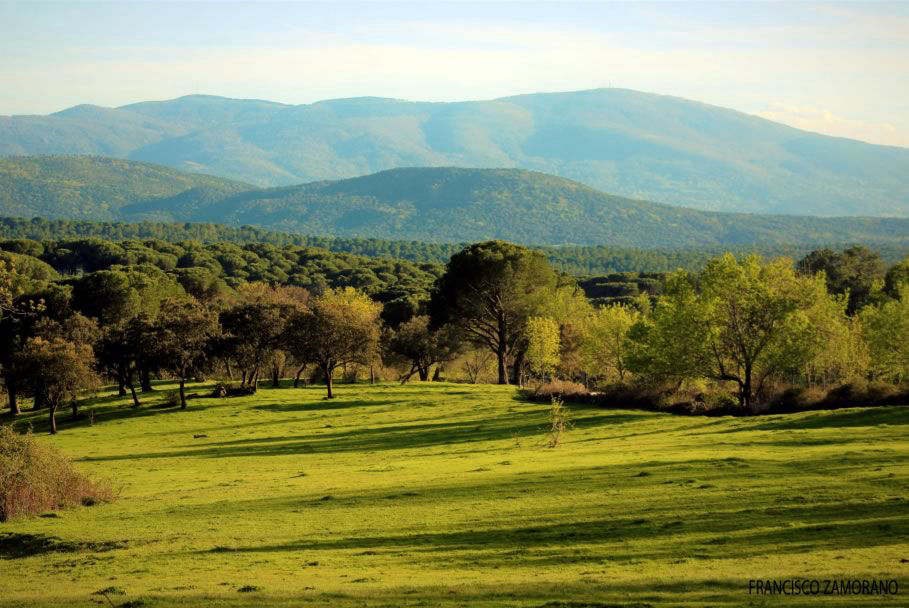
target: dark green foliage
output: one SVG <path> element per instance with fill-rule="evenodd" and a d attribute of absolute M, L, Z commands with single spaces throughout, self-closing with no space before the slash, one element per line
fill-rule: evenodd
<path fill-rule="evenodd" d="M 31 247 L 24 247 L 21 239 L 0 242 L 0 258 L 15 259 L 23 277 L 43 281 L 59 278 L 58 273 L 75 276 L 64 281 L 73 287 L 74 307 L 108 324 L 110 318 L 130 316 L 140 310 L 155 312 L 155 302 L 188 293 L 204 301 L 213 301 L 227 294 L 231 288 L 252 281 L 300 286 L 316 292 L 328 287 L 356 287 L 377 300 L 390 304 L 390 313 L 398 323 L 417 313 L 421 302 L 428 299 L 428 291 L 442 271 L 442 265 L 329 252 L 318 248 L 255 242 L 240 244 L 225 242 L 202 243 L 195 241 L 170 242 L 158 240 L 112 242 L 97 238 L 37 242 Z M 40 258 L 6 252 L 7 248 L 43 252 Z"/>
<path fill-rule="evenodd" d="M 212 179 L 145 164 L 97 158 L 54 158 L 0 159 L 0 201 L 0 213 L 63 218 L 214 222 L 237 226 L 252 224 L 269 229 L 348 238 L 412 239 L 437 242 L 456 242 L 504 239 L 525 244 L 569 246 L 596 244 L 626 247 L 659 248 L 730 245 L 853 242 L 909 245 L 909 219 L 823 218 L 706 212 L 606 194 L 562 177 L 515 169 L 412 168 L 391 170 L 352 179 L 264 189 L 230 183 L 205 187 L 203 196 L 193 180 Z M 79 265 L 78 255 L 60 251 L 61 257 Z M 148 254 L 140 249 L 129 254 L 138 258 Z M 165 192 L 181 191 L 177 198 Z M 31 192 L 23 199 L 20 190 Z"/>
<path fill-rule="evenodd" d="M 533 305 L 540 295 L 556 288 L 560 279 L 542 253 L 502 241 L 490 241 L 471 245 L 452 257 L 433 292 L 430 307 L 432 326 L 439 327 L 447 323 L 455 325 L 463 331 L 465 338 L 497 354 L 498 384 L 507 384 L 506 369 L 508 356 L 515 356 L 520 360 L 523 356 L 518 350 L 528 316 L 533 313 Z M 520 369 L 521 363 L 516 361 L 513 369 Z"/>
<path fill-rule="evenodd" d="M 202 242 L 267 243 L 282 248 L 295 245 L 371 257 L 392 257 L 422 264 L 443 264 L 466 244 L 312 236 L 270 231 L 249 226 L 235 228 L 216 224 L 143 222 L 134 224 L 115 222 L 96 222 L 59 220 L 0 218 L 0 236 L 9 240 L 0 241 L 0 249 L 17 253 L 45 251 L 43 241 L 58 239 L 70 242 L 98 238 L 110 241 L 156 241 L 154 249 L 179 255 L 178 264 L 181 268 L 205 267 L 220 276 L 222 269 L 215 259 L 202 249 Z M 797 245 L 762 245 L 758 244 L 717 246 L 677 249 L 647 249 L 601 245 L 587 246 L 533 247 L 545 253 L 554 267 L 563 272 L 577 276 L 598 275 L 623 272 L 665 272 L 680 269 L 695 271 L 702 269 L 707 260 L 728 251 L 741 255 L 754 252 L 766 257 L 786 256 L 795 259 L 803 257 L 821 245 L 836 246 L 830 243 L 815 245 L 804 243 Z M 874 245 L 886 262 L 893 263 L 903 259 L 909 250 L 909 245 L 878 243 Z M 197 241 L 190 250 L 184 241 Z M 164 241 L 180 244 L 169 248 Z"/>
<path fill-rule="evenodd" d="M 510 166 L 556 173 L 610 192 L 704 209 L 825 215 L 906 215 L 909 151 L 810 133 L 734 111 L 677 98 L 619 89 L 601 89 L 575 92 L 523 95 L 494 100 L 453 103 L 421 103 L 373 98 L 330 100 L 308 105 L 291 106 L 261 101 L 192 96 L 161 102 L 145 102 L 112 109 L 81 105 L 50 116 L 9 117 L 0 122 L 0 155 L 35 154 L 99 154 L 158 163 L 186 170 L 226 176 L 261 185 L 283 185 L 315 180 L 345 178 L 403 166 Z M 469 238 L 516 238 L 505 234 L 487 234 Z M 193 206 L 176 198 L 169 206 Z"/>
<path fill-rule="evenodd" d="M 649 273 L 623 272 L 604 276 L 590 277 L 579 280 L 578 285 L 594 305 L 602 306 L 617 303 L 629 303 L 642 293 L 646 294 L 654 298 L 662 294 L 663 290 L 665 277 L 665 273 Z"/>
<path fill-rule="evenodd" d="M 909 289 L 909 256 L 890 268 L 885 275 L 885 284 L 884 288 L 886 293 L 890 296 L 894 298 L 898 297 L 900 289 Z"/>
<path fill-rule="evenodd" d="M 77 219 L 113 219 L 118 217 L 121 207 L 155 201 L 156 206 L 176 205 L 187 209 L 244 189 L 252 189 L 250 185 L 210 176 L 186 173 L 161 166 L 102 157 L 69 156 L 65 157 L 14 157 L 0 160 L 0 207 L 6 215 L 62 217 Z"/>
<path fill-rule="evenodd" d="M 850 313 L 856 311 L 869 302 L 873 285 L 884 279 L 885 267 L 880 255 L 864 246 L 852 246 L 839 253 L 827 248 L 813 251 L 799 261 L 797 267 L 801 273 L 813 275 L 819 272 L 825 273 L 828 290 L 836 294 L 849 294 L 848 309 Z"/>

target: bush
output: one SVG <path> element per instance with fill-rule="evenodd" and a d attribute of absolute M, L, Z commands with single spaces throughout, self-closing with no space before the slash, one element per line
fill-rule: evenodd
<path fill-rule="evenodd" d="M 703 382 L 691 382 L 682 386 L 671 383 L 648 382 L 639 384 L 633 383 L 616 383 L 605 386 L 601 391 L 593 395 L 592 400 L 601 407 L 638 409 L 653 411 L 662 411 L 682 415 L 741 415 L 747 413 L 740 408 L 736 399 L 732 396 L 727 387 Z"/>
<path fill-rule="evenodd" d="M 827 395 L 827 391 L 820 387 L 814 386 L 812 387 L 792 387 L 784 390 L 771 398 L 768 404 L 767 413 L 777 413 L 794 412 L 818 408 Z"/>
<path fill-rule="evenodd" d="M 18 516 L 36 515 L 46 511 L 81 505 L 88 505 L 112 501 L 116 496 L 109 483 L 94 481 L 76 471 L 68 459 L 52 447 L 39 444 L 30 434 L 20 435 L 7 426 L 0 426 L 0 522 Z"/>
<path fill-rule="evenodd" d="M 548 382 L 525 388 L 523 391 L 524 396 L 535 401 L 541 401 L 552 402 L 553 398 L 573 400 L 583 400 L 589 396 L 589 392 L 584 385 L 573 382 L 554 379 Z"/>
<path fill-rule="evenodd" d="M 789 388 L 774 397 L 769 403 L 767 413 L 781 413 L 823 409 L 834 409 L 850 407 L 865 407 L 909 404 L 909 390 L 896 385 L 876 381 L 870 382 L 859 380 L 837 386 L 828 390 L 819 386 L 811 387 Z"/>

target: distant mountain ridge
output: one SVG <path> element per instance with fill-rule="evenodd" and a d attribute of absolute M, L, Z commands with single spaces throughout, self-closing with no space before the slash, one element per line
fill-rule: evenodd
<path fill-rule="evenodd" d="M 909 217 L 909 149 L 881 146 L 806 132 L 746 114 L 683 99 L 620 89 L 601 89 L 588 91 L 523 95 L 486 101 L 434 103 L 375 98 L 340 99 L 301 105 L 200 96 L 132 104 L 116 108 L 80 105 L 48 116 L 0 117 L 0 156 L 47 154 L 99 155 L 157 163 L 187 171 L 217 175 L 266 187 L 347 178 L 400 167 L 438 166 L 521 168 L 562 176 L 619 195 L 708 210 L 829 216 L 853 215 Z"/>
<path fill-rule="evenodd" d="M 191 174 L 147 163 L 97 157 L 16 157 L 0 159 L 0 215 L 76 219 L 218 223 L 232 226 L 253 225 L 272 230 L 320 236 L 437 242 L 461 242 L 498 239 L 533 245 L 606 245 L 649 248 L 699 247 L 721 245 L 833 243 L 859 242 L 889 244 L 909 244 L 909 219 L 799 217 L 708 212 L 610 195 L 565 178 L 518 169 L 402 168 L 344 180 L 328 180 L 267 189 L 206 175 Z"/>

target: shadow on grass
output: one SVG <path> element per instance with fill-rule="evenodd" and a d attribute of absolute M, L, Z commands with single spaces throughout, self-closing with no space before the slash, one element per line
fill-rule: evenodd
<path fill-rule="evenodd" d="M 7 559 L 16 559 L 57 552 L 76 552 L 81 551 L 104 552 L 127 547 L 127 541 L 111 541 L 77 542 L 65 541 L 53 536 L 37 534 L 0 533 L 0 557 Z"/>
<path fill-rule="evenodd" d="M 303 435 L 293 435 L 235 440 L 209 443 L 203 448 L 99 457 L 87 457 L 84 461 L 128 460 L 135 459 L 181 457 L 238 457 L 317 453 L 335 453 L 423 448 L 434 446 L 513 439 L 531 436 L 543 436 L 546 420 L 541 416 L 534 417 L 525 412 L 517 412 L 490 419 L 420 424 L 393 425 L 338 432 L 322 432 Z M 638 416 L 630 414 L 591 416 L 574 420 L 575 428 L 586 428 L 608 423 L 620 424 L 637 420 Z"/>
<path fill-rule="evenodd" d="M 706 511 L 701 508 L 680 518 L 678 512 L 602 518 L 587 521 L 557 522 L 528 526 L 511 526 L 483 527 L 484 522 L 478 522 L 475 529 L 430 533 L 366 536 L 319 540 L 303 540 L 280 544 L 239 547 L 231 550 L 250 553 L 352 550 L 376 550 L 445 555 L 445 559 L 488 567 L 503 565 L 529 567 L 591 561 L 618 561 L 728 558 L 732 552 L 738 558 L 829 550 L 841 550 L 904 544 L 909 538 L 909 515 L 904 502 L 868 502 L 797 505 L 756 510 L 750 509 Z M 644 541 L 637 549 L 627 543 Z"/>
<path fill-rule="evenodd" d="M 402 403 L 400 399 L 369 399 L 343 400 L 336 397 L 330 400 L 314 401 L 310 401 L 299 403 L 287 403 L 265 404 L 252 406 L 251 409 L 278 412 L 323 411 L 364 407 L 385 406 L 398 404 Z"/>
<path fill-rule="evenodd" d="M 749 426 L 747 430 L 767 431 L 780 430 L 799 430 L 877 426 L 882 424 L 898 426 L 909 425 L 909 406 L 884 406 L 855 410 L 822 412 L 800 415 L 775 416 L 770 420 Z"/>

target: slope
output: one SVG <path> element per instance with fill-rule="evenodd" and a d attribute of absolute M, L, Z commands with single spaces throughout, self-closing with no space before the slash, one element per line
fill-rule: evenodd
<path fill-rule="evenodd" d="M 17 157 L 0 159 L 0 208 L 5 215 L 33 216 L 76 219 L 114 219 L 119 217 L 119 210 L 127 205 L 151 201 L 162 208 L 177 207 L 187 209 L 222 198 L 227 195 L 250 189 L 252 186 L 217 177 L 182 172 L 161 166 L 109 158 L 72 156 L 68 157 Z"/>
<path fill-rule="evenodd" d="M 296 106 L 263 101 L 191 96 L 163 102 L 144 102 L 115 109 L 81 106 L 46 117 L 0 117 L 0 155 L 45 154 L 100 154 L 158 163 L 185 170 L 225 176 L 264 186 L 286 185 L 305 181 L 344 178 L 405 166 L 509 167 L 531 169 L 575 179 L 596 188 L 621 195 L 710 210 L 818 215 L 909 216 L 909 150 L 809 133 L 735 111 L 683 99 L 619 89 L 524 95 L 486 101 L 428 103 L 376 98 L 341 99 Z"/>
<path fill-rule="evenodd" d="M 500 239 L 536 245 L 603 244 L 652 248 L 755 243 L 836 243 L 840 242 L 909 243 L 909 219 L 851 218 L 822 218 L 750 215 L 706 212 L 609 195 L 561 177 L 513 169 L 405 168 L 341 181 L 318 182 L 291 187 L 243 192 L 189 212 L 180 211 L 171 216 L 173 220 L 257 225 L 276 230 L 331 236 L 452 242 Z M 154 204 L 128 206 L 121 211 L 125 218 L 148 219 Z"/>

